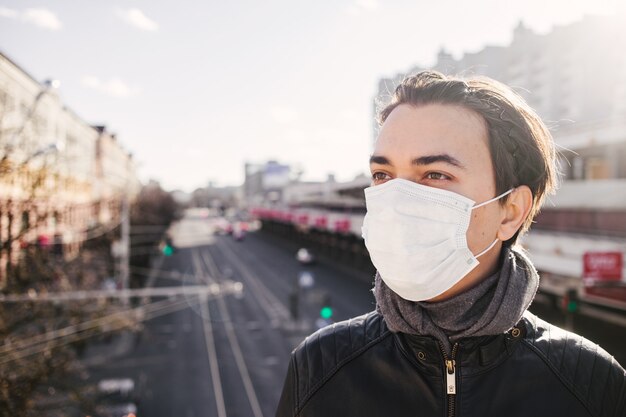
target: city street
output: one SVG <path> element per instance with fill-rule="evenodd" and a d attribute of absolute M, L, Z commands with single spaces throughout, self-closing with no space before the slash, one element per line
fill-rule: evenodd
<path fill-rule="evenodd" d="M 375 311 L 374 281 L 377 268 L 399 298 L 424 301 L 418 305 L 379 295 L 385 321 L 410 332 L 438 334 L 442 357 L 417 350 L 417 366 L 442 366 L 441 388 L 416 389 L 418 375 L 384 350 L 366 348 L 366 366 L 340 360 L 346 350 L 341 341 L 303 344 L 304 360 L 294 360 L 298 388 L 292 396 L 301 415 L 322 405 L 321 415 L 376 416 L 375 404 L 394 404 L 393 417 L 405 412 L 429 415 L 426 405 L 439 404 L 451 415 L 556 414 L 550 407 L 566 404 L 568 415 L 600 414 L 615 404 L 621 416 L 620 380 L 626 366 L 626 53 L 626 2 L 525 2 L 522 8 L 483 0 L 477 7 L 432 2 L 426 14 L 421 3 L 354 0 L 346 2 L 195 2 L 187 8 L 171 2 L 8 2 L 0 7 L 0 170 L 0 417 L 28 416 L 47 417 L 274 417 L 293 350 L 320 328 L 337 336 L 337 323 Z M 539 322 L 535 333 L 513 328 L 525 309 L 569 334 Z M 511 243 L 527 254 L 532 264 L 508 261 L 502 248 Z M 496 357 L 504 330 L 524 343 L 505 343 L 507 358 Z M 487 337 L 464 339 L 445 354 L 451 333 Z M 478 358 L 481 368 L 456 367 Z M 476 392 L 467 388 L 469 379 L 478 381 Z M 400 347 L 402 337 L 383 339 Z M 318 365 L 314 352 L 318 345 L 323 357 Z M 605 366 L 605 350 L 616 359 Z M 389 313 L 382 299 L 394 302 Z M 338 366 L 326 371 L 333 356 Z"/>
<path fill-rule="evenodd" d="M 242 292 L 215 297 L 203 303 L 198 296 L 188 296 L 186 305 L 175 312 L 147 321 L 133 349 L 125 355 L 91 368 L 93 379 L 129 377 L 136 381 L 139 415 L 156 416 L 272 416 L 279 398 L 291 351 L 314 327 L 317 313 L 315 290 L 325 289 L 332 293 L 334 320 L 341 320 L 373 309 L 373 298 L 366 283 L 349 274 L 321 265 L 315 265 L 309 269 L 314 276 L 314 287 L 307 290 L 311 296 L 302 296 L 301 320 L 293 324 L 288 308 L 289 294 L 302 270 L 293 253 L 269 243 L 255 234 L 249 234 L 243 242 L 235 242 L 231 236 L 216 236 L 206 218 L 185 218 L 174 227 L 174 243 L 177 249 L 173 256 L 165 258 L 154 284 L 159 287 L 222 284 L 231 280 L 243 283 Z"/>
<path fill-rule="evenodd" d="M 213 228 L 211 219 L 188 216 L 172 227 L 175 254 L 165 258 L 149 284 L 159 287 L 174 287 L 198 285 L 219 286 L 227 293 L 203 300 L 201 296 L 190 294 L 174 312 L 146 321 L 134 344 L 126 354 L 90 367 L 92 379 L 131 377 L 136 382 L 139 416 L 272 416 L 279 398 L 291 350 L 316 326 L 322 304 L 331 304 L 334 322 L 362 314 L 375 308 L 367 276 L 323 262 L 304 268 L 295 259 L 296 246 L 261 232 L 248 234 L 243 241 L 236 241 L 231 235 L 218 235 Z M 588 319 L 578 319 L 576 330 L 582 334 L 592 331 L 594 339 L 624 362 L 624 328 L 599 323 Z M 300 274 L 306 270 L 312 276 L 299 291 L 300 299 L 299 319 L 295 324 L 290 315 L 289 296 L 298 286 Z M 541 315 L 561 326 L 562 314 L 539 304 L 535 307 Z"/>

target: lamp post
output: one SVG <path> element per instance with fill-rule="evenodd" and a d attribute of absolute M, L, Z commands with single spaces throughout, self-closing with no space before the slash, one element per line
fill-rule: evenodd
<path fill-rule="evenodd" d="M 122 215 L 121 235 L 122 255 L 120 261 L 120 277 L 122 288 L 122 290 L 128 290 L 129 286 L 129 279 L 130 243 L 130 215 L 128 193 L 128 187 L 126 187 L 122 200 L 122 210 L 121 217 Z M 128 298 L 124 298 L 124 304 L 128 304 Z"/>
<path fill-rule="evenodd" d="M 60 82 L 57 80 L 47 80 L 43 83 L 42 87 L 36 96 L 34 100 L 20 126 L 13 134 L 9 143 L 11 146 L 15 143 L 15 139 L 21 135 L 29 121 L 32 119 L 41 100 L 45 95 L 55 90 L 60 86 Z"/>
<path fill-rule="evenodd" d="M 41 84 L 41 88 L 35 97 L 27 112 L 22 116 L 20 125 L 9 135 L 9 140 L 5 142 L 2 158 L 0 158 L 1 168 L 0 175 L 11 175 L 17 170 L 28 165 L 34 159 L 62 149 L 61 143 L 50 144 L 43 147 L 28 155 L 14 167 L 9 164 L 13 164 L 14 155 L 11 155 L 14 149 L 23 149 L 23 145 L 20 140 L 27 126 L 33 118 L 43 97 L 58 88 L 60 84 L 58 80 L 48 80 Z M 0 252 L 6 250 L 7 255 L 6 274 L 10 270 L 13 245 L 12 229 L 14 217 L 13 212 L 13 198 L 11 198 L 14 190 L 12 190 L 7 197 L 8 223 L 7 241 L 0 248 Z M 5 167 L 5 162 L 10 163 Z"/>
<path fill-rule="evenodd" d="M 27 163 L 31 160 L 37 157 L 53 153 L 61 152 L 64 148 L 63 142 L 55 142 L 51 143 L 41 148 L 26 158 L 23 163 Z"/>
<path fill-rule="evenodd" d="M 120 279 L 123 291 L 129 290 L 130 266 L 130 207 L 129 194 L 131 190 L 130 176 L 132 171 L 132 158 L 129 153 L 125 166 L 125 184 L 123 190 L 121 205 L 121 246 L 122 248 L 120 262 Z M 123 299 L 124 304 L 128 304 L 128 298 Z"/>

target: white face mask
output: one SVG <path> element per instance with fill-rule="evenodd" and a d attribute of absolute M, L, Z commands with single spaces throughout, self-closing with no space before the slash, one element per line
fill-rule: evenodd
<path fill-rule="evenodd" d="M 425 186 L 399 178 L 365 189 L 367 211 L 362 230 L 362 235 L 373 263 L 386 285 L 403 298 L 412 301 L 421 301 L 430 299 L 439 295 L 451 288 L 479 264 L 478 258 L 496 245 L 498 239 L 476 256 L 468 248 L 466 235 L 470 222 L 472 210 L 497 200 L 514 191 L 512 189 L 492 199 L 477 205 L 470 199 L 450 191 Z"/>

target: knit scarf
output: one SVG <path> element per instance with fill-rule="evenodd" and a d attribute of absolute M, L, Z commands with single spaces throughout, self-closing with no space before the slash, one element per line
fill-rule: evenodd
<path fill-rule="evenodd" d="M 391 332 L 433 336 L 443 344 L 449 354 L 452 344 L 462 338 L 469 337 L 501 334 L 506 332 L 516 325 L 533 300 L 539 286 L 539 276 L 529 259 L 519 250 L 504 247 L 501 256 L 501 267 L 498 272 L 488 277 L 467 291 L 440 302 L 414 302 L 403 299 L 387 286 L 378 273 L 376 274 L 374 292 L 377 310 L 384 318 Z"/>

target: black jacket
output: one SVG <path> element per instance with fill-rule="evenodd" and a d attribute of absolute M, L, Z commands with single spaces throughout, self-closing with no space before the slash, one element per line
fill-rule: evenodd
<path fill-rule="evenodd" d="M 444 358 L 443 350 L 434 338 L 389 332 L 380 313 L 371 313 L 324 328 L 310 336 L 294 350 L 276 417 L 387 416 L 391 417 L 506 416 L 540 417 L 545 416 L 599 416 L 626 417 L 626 372 L 610 355 L 598 346 L 579 336 L 556 327 L 527 312 L 519 324 L 506 334 L 463 339 L 455 348 L 453 357 Z M 447 394 L 448 387 L 456 394 Z"/>

